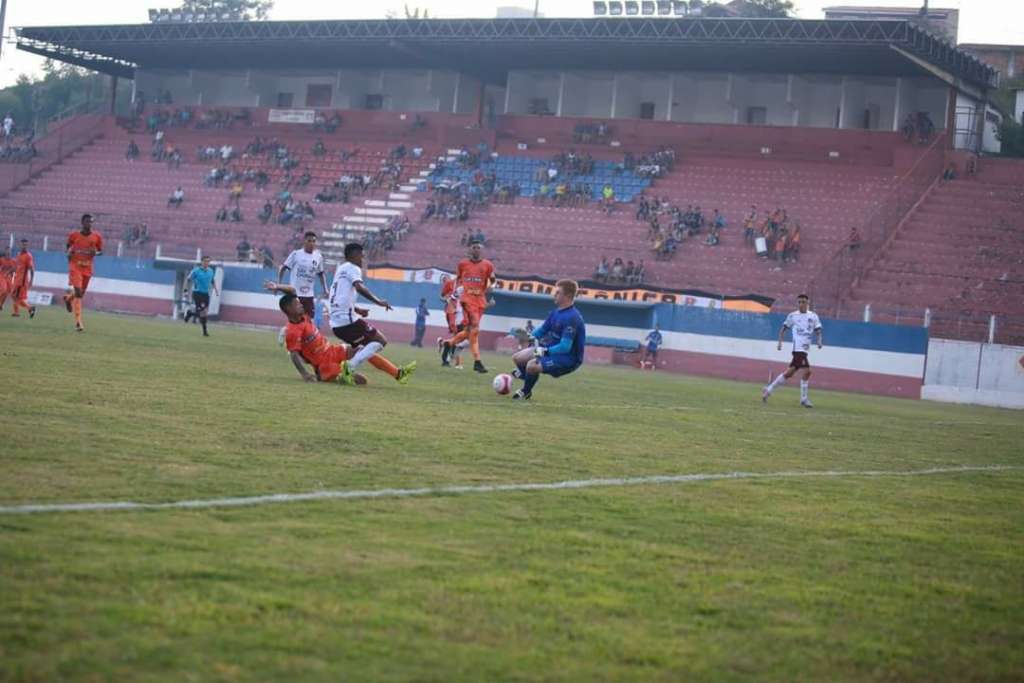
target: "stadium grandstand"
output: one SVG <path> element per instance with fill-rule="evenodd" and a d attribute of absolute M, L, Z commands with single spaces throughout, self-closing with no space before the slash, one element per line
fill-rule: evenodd
<path fill-rule="evenodd" d="M 278 262 L 309 228 L 318 232 L 327 259 L 337 259 L 345 241 L 364 240 L 374 263 L 409 269 L 451 268 L 468 236 L 482 235 L 500 275 L 575 278 L 613 290 L 639 285 L 722 296 L 755 295 L 789 308 L 799 292 L 809 289 L 823 315 L 929 326 L 935 336 L 1024 341 L 1024 254 L 1020 242 L 1023 166 L 984 156 L 989 92 L 998 84 L 994 69 L 911 21 L 631 17 L 572 19 L 190 22 L 17 28 L 17 48 L 132 82 L 131 98 L 67 119 L 35 143 L 39 156 L 2 167 L 1 224 L 10 237 L 29 235 L 36 248 L 53 249 L 82 211 L 93 211 L 122 256 L 194 258 L 198 251 L 224 261 Z"/>

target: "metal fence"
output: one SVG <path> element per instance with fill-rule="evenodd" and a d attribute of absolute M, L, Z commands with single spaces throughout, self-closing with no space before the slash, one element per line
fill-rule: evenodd
<path fill-rule="evenodd" d="M 857 316 L 857 311 L 844 311 L 844 299 L 866 268 L 892 237 L 901 221 L 942 173 L 947 137 L 944 133 L 938 135 L 910 170 L 900 177 L 889 191 L 881 197 L 876 207 L 862 223 L 855 226 L 861 238 L 857 246 L 844 243 L 812 279 L 809 289 L 816 309 L 824 315 L 837 318 Z"/>

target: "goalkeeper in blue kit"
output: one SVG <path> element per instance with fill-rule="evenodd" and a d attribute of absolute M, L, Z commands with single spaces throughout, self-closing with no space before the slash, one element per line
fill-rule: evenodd
<path fill-rule="evenodd" d="M 583 364 L 586 333 L 584 319 L 573 304 L 578 288 L 577 282 L 570 280 L 561 280 L 556 283 L 554 295 L 556 310 L 550 313 L 545 322 L 531 333 L 535 345 L 516 353 L 512 358 L 517 367 L 512 376 L 524 380 L 524 387 L 512 396 L 517 400 L 530 400 L 534 388 L 542 373 L 557 377 L 572 373 Z"/>

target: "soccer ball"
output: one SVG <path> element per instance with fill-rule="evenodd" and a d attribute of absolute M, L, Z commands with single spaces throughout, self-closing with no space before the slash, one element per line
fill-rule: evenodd
<path fill-rule="evenodd" d="M 494 379 L 492 385 L 496 393 L 500 395 L 506 395 L 511 392 L 513 380 L 512 376 L 508 374 L 498 374 Z"/>

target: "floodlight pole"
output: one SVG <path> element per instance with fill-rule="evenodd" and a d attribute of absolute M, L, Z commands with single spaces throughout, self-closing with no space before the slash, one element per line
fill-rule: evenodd
<path fill-rule="evenodd" d="M 535 0 L 535 5 L 533 14 L 533 18 L 537 18 L 539 14 L 539 4 L 540 0 Z M 5 5 L 6 1 L 7 0 L 2 0 Z"/>
<path fill-rule="evenodd" d="M 7 0 L 0 0 L 0 55 L 2 55 L 3 47 L 3 38 L 5 27 L 5 19 L 7 3 Z"/>

